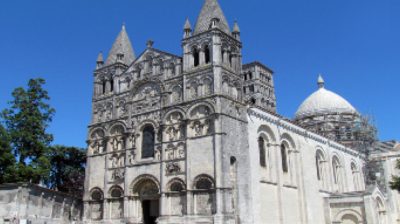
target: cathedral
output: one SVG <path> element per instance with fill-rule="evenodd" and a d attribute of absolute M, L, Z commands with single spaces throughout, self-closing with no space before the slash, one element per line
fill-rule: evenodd
<path fill-rule="evenodd" d="M 124 25 L 107 56 L 99 55 L 94 73 L 94 87 L 92 105 L 92 119 L 89 126 L 83 221 L 89 223 L 174 224 L 342 224 L 384 224 L 399 223 L 399 194 L 387 187 L 391 174 L 395 174 L 395 158 L 399 157 L 400 147 L 397 143 L 375 144 L 375 130 L 349 102 L 326 87 L 323 77 L 319 77 L 316 91 L 301 104 L 293 119 L 288 119 L 277 114 L 277 100 L 275 95 L 273 71 L 261 62 L 242 63 L 242 46 L 240 29 L 237 22 L 230 26 L 217 0 L 206 0 L 193 27 L 188 18 L 183 26 L 182 55 L 176 55 L 154 48 L 152 41 L 148 41 L 146 49 L 140 55 L 136 55 Z"/>

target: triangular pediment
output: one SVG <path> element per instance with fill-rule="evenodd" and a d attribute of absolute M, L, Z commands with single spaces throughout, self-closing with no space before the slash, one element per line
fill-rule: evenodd
<path fill-rule="evenodd" d="M 161 66 L 163 68 L 167 67 L 170 65 L 174 65 L 181 62 L 182 58 L 176 55 L 166 52 L 153 48 L 149 48 L 139 55 L 139 56 L 129 67 L 126 72 L 132 72 L 138 69 L 145 69 L 145 65 L 151 67 L 157 65 L 157 66 Z"/>

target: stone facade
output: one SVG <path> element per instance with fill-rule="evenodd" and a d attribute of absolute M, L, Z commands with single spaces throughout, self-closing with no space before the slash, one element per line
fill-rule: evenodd
<path fill-rule="evenodd" d="M 100 54 L 94 74 L 93 108 L 92 121 L 89 126 L 83 221 L 87 223 L 222 223 L 260 223 L 288 224 L 303 223 L 390 223 L 397 214 L 387 215 L 386 205 L 388 200 L 377 188 L 367 191 L 363 171 L 366 159 L 364 154 L 303 128 L 276 114 L 276 101 L 272 71 L 266 66 L 258 62 L 242 65 L 242 46 L 239 27 L 236 22 L 231 32 L 217 0 L 206 0 L 193 31 L 188 19 L 184 26 L 184 37 L 182 41 L 182 57 L 155 49 L 151 40 L 147 44 L 147 49 L 136 58 L 125 28 L 120 32 L 105 62 Z M 382 212 L 370 214 L 372 204 L 381 205 Z"/>

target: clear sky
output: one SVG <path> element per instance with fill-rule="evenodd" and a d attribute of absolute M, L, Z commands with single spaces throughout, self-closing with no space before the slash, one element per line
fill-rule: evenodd
<path fill-rule="evenodd" d="M 344 97 L 361 112 L 373 115 L 382 140 L 400 139 L 400 1 L 392 0 L 219 0 L 231 27 L 235 19 L 238 20 L 242 33 L 244 63 L 256 60 L 263 62 L 275 71 L 275 82 L 279 113 L 287 117 L 292 117 L 302 101 L 316 89 L 316 81 L 318 73 L 322 73 L 326 82 L 326 87 Z M 145 49 L 146 40 L 151 39 L 155 41 L 154 47 L 166 51 L 180 55 L 182 51 L 180 44 L 185 17 L 189 17 L 193 26 L 200 11 L 203 0 L 44 0 L 38 1 L 26 0 L 0 1 L 0 109 L 6 108 L 12 89 L 26 84 L 29 78 L 42 77 L 48 81 L 46 86 L 52 99 L 50 104 L 58 111 L 49 131 L 55 135 L 55 143 L 84 147 L 90 118 L 93 71 L 98 51 L 108 52 L 124 21 L 137 55 Z"/>

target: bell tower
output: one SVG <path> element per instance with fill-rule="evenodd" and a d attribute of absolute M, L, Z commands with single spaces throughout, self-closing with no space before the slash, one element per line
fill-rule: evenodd
<path fill-rule="evenodd" d="M 241 54 L 242 45 L 240 39 L 240 31 L 236 22 L 232 32 L 221 8 L 217 0 L 205 0 L 204 4 L 197 20 L 194 30 L 187 18 L 184 28 L 184 37 L 182 42 L 183 52 L 183 71 L 187 74 L 191 74 L 209 70 L 213 73 L 213 93 L 218 94 L 223 94 L 233 96 L 238 101 L 242 100 L 240 94 L 242 85 L 240 76 L 242 67 L 242 52 Z M 234 87 L 234 90 L 229 89 Z"/>

